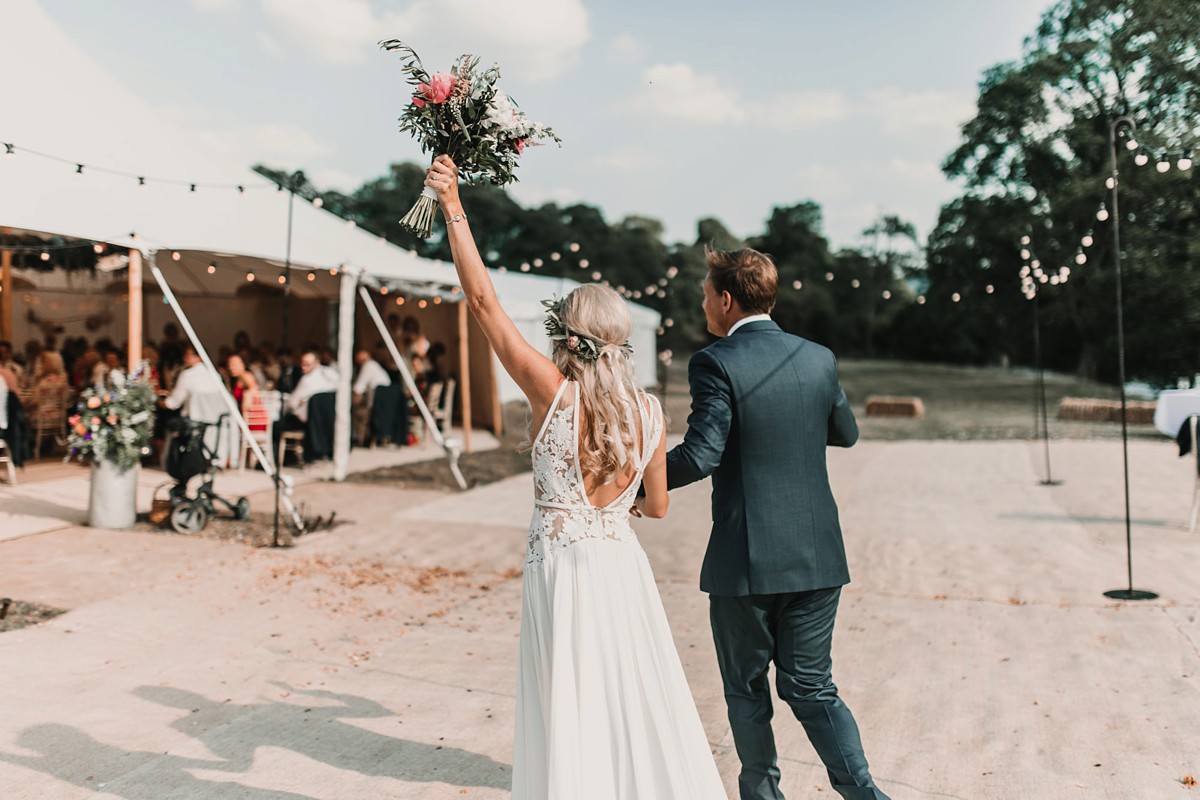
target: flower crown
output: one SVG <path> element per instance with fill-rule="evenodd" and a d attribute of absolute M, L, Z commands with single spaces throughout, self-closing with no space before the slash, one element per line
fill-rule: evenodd
<path fill-rule="evenodd" d="M 546 310 L 545 328 L 548 336 L 555 343 L 563 343 L 567 349 L 584 361 L 595 362 L 601 355 L 606 344 L 589 336 L 568 329 L 562 318 L 562 312 L 566 301 L 566 297 L 545 300 L 541 301 Z M 626 356 L 632 355 L 632 345 L 627 341 L 619 346 Z"/>

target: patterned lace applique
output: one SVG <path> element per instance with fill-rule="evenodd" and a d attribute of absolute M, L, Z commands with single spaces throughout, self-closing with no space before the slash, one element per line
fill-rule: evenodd
<path fill-rule="evenodd" d="M 628 510 L 635 498 L 637 487 L 651 448 L 644 455 L 631 485 L 606 508 L 597 508 L 588 501 L 577 468 L 576 400 L 574 391 L 564 392 L 532 449 L 535 507 L 528 538 L 526 565 L 539 564 L 550 554 L 587 539 L 605 539 L 622 542 L 637 542 L 630 523 Z M 661 433 L 661 416 L 657 411 L 642 418 L 649 423 L 647 441 L 656 443 Z"/>

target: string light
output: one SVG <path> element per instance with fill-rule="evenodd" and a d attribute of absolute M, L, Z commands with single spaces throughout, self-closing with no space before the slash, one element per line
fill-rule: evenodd
<path fill-rule="evenodd" d="M 861 283 L 860 282 L 857 278 L 851 280 L 851 286 L 856 289 L 860 287 Z"/>
<path fill-rule="evenodd" d="M 961 301 L 961 295 L 956 292 L 951 295 L 952 302 L 957 303 Z"/>
<path fill-rule="evenodd" d="M 1116 179 L 1110 176 L 1106 179 L 1105 184 L 1106 188 L 1110 190 L 1116 187 Z"/>
<path fill-rule="evenodd" d="M 422 309 L 426 308 L 427 304 L 426 300 L 422 299 L 418 301 L 418 307 Z"/>
<path fill-rule="evenodd" d="M 319 208 L 323 207 L 323 199 L 319 197 L 313 197 L 312 204 L 315 208 Z"/>
<path fill-rule="evenodd" d="M 251 272 L 247 274 L 246 279 L 249 282 L 254 282 L 255 280 L 255 273 Z"/>
<path fill-rule="evenodd" d="M 889 300 L 893 294 L 888 290 L 883 290 L 882 295 L 883 300 Z"/>
<path fill-rule="evenodd" d="M 834 274 L 831 272 L 826 272 L 824 278 L 825 276 L 826 281 L 833 281 L 834 279 Z"/>
<path fill-rule="evenodd" d="M 433 299 L 433 303 L 436 305 L 440 305 L 442 302 L 442 298 L 439 296 L 435 296 Z"/>
<path fill-rule="evenodd" d="M 316 277 L 316 276 L 315 272 L 309 272 L 306 277 L 309 282 L 311 282 L 315 281 Z"/>
<path fill-rule="evenodd" d="M 1137 141 L 1131 137 L 1126 141 L 1125 145 L 1127 150 L 1132 151 L 1138 149 L 1139 145 Z"/>
<path fill-rule="evenodd" d="M 917 302 L 919 305 L 923 305 L 926 303 L 926 299 L 924 295 L 919 295 L 917 298 Z"/>
<path fill-rule="evenodd" d="M 1109 217 L 1109 213 L 1106 208 L 1102 206 L 1098 211 L 1096 215 L 1097 220 L 1102 221 L 1106 221 Z"/>
<path fill-rule="evenodd" d="M 386 286 L 381 286 L 379 291 L 381 295 L 387 295 L 389 291 L 388 287 Z"/>
<path fill-rule="evenodd" d="M 1164 173 L 1169 171 L 1171 165 L 1167 154 L 1164 150 L 1160 155 L 1155 169 L 1160 173 Z"/>
<path fill-rule="evenodd" d="M 214 274 L 217 268 L 215 263 L 210 263 L 207 268 L 208 274 Z"/>
<path fill-rule="evenodd" d="M 1191 151 L 1185 151 L 1183 153 L 1177 162 L 1177 168 L 1181 171 L 1188 171 L 1192 166 Z"/>
<path fill-rule="evenodd" d="M 285 284 L 287 281 L 287 279 L 285 275 L 280 275 L 277 279 L 278 283 L 281 285 Z"/>
<path fill-rule="evenodd" d="M 990 295 L 994 293 L 994 285 L 991 284 L 987 284 L 985 288 L 986 293 Z"/>
<path fill-rule="evenodd" d="M 1091 247 L 1094 242 L 1093 236 L 1089 232 L 1081 239 L 1081 243 L 1083 247 Z"/>
<path fill-rule="evenodd" d="M 402 306 L 405 302 L 405 298 L 401 296 L 400 296 L 396 298 L 395 302 L 397 306 Z"/>
<path fill-rule="evenodd" d="M 1087 261 L 1087 255 L 1081 252 L 1075 256 L 1075 263 L 1079 265 L 1084 265 Z"/>
<path fill-rule="evenodd" d="M 795 280 L 792 284 L 793 290 L 801 290 L 803 287 L 803 283 L 799 280 Z"/>
<path fill-rule="evenodd" d="M 1134 159 L 1135 163 L 1139 166 L 1145 166 L 1149 160 L 1149 156 L 1143 152 L 1139 152 Z"/>
<path fill-rule="evenodd" d="M 535 258 L 532 263 L 533 267 L 538 268 L 543 267 L 543 260 L 539 258 Z"/>

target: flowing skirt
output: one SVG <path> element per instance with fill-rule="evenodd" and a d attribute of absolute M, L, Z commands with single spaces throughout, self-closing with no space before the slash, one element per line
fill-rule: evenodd
<path fill-rule="evenodd" d="M 646 554 L 636 542 L 588 539 L 548 553 L 542 562 L 527 565 L 524 574 L 513 777 L 513 800 L 728 800 L 684 674 Z"/>

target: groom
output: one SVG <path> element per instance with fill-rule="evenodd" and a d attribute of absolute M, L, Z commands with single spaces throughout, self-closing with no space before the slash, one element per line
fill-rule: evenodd
<path fill-rule="evenodd" d="M 774 661 L 777 692 L 790 706 L 825 765 L 833 787 L 847 800 L 888 800 L 870 776 L 857 725 L 832 682 L 830 648 L 841 587 L 850 581 L 836 506 L 828 481 L 825 446 L 850 447 L 858 438 L 857 424 L 838 380 L 834 356 L 828 349 L 782 331 L 768 316 L 776 301 L 777 271 L 770 258 L 749 248 L 735 252 L 707 251 L 703 306 L 710 333 L 723 338 L 693 355 L 688 369 L 692 406 L 684 442 L 667 453 L 668 488 L 680 487 L 712 475 L 712 532 L 701 572 L 700 588 L 710 594 L 710 617 L 735 746 L 742 764 L 739 782 L 741 800 L 781 800 L 768 671 Z"/>

